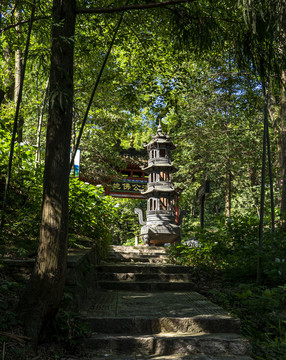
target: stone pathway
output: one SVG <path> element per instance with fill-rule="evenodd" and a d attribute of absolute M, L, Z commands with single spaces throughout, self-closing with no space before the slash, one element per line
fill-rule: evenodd
<path fill-rule="evenodd" d="M 147 247 L 127 247 L 113 246 L 108 263 L 97 266 L 97 289 L 89 295 L 84 307 L 81 311 L 81 317 L 89 323 L 92 333 L 90 337 L 86 339 L 84 346 L 89 355 L 85 359 L 100 360 L 104 359 L 117 360 L 145 359 L 160 360 L 231 360 L 251 360 L 251 344 L 239 334 L 240 325 L 239 320 L 232 318 L 220 307 L 212 303 L 193 289 L 198 288 L 198 284 L 193 284 L 188 267 L 178 266 L 166 264 L 165 248 Z"/>

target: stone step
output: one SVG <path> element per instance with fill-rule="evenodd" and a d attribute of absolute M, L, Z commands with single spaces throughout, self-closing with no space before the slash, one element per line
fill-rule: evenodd
<path fill-rule="evenodd" d="M 102 280 L 97 281 L 97 285 L 99 289 L 111 290 L 130 291 L 149 291 L 147 292 L 156 291 L 188 291 L 197 290 L 197 285 L 193 283 L 189 282 L 167 282 L 151 281 L 153 280 L 147 281 L 108 281 Z"/>
<path fill-rule="evenodd" d="M 109 334 L 111 330 L 113 334 L 151 334 L 177 332 L 191 334 L 206 333 L 218 333 L 222 332 L 227 333 L 240 333 L 240 324 L 239 320 L 233 318 L 225 315 L 198 315 L 191 317 L 149 317 L 145 316 L 131 317 L 93 317 L 87 316 L 80 318 L 89 325 L 89 329 L 93 332 Z"/>
<path fill-rule="evenodd" d="M 158 356 L 154 355 L 148 356 L 137 355 L 137 354 L 127 356 L 127 355 L 120 356 L 116 355 L 114 356 L 112 355 L 106 356 L 107 354 L 100 356 L 96 356 L 91 353 L 86 357 L 80 357 L 80 358 L 72 356 L 73 357 L 65 357 L 61 359 L 64 360 L 120 360 L 252 360 L 251 356 L 229 355 L 207 355 L 203 354 L 181 355 L 170 355 Z"/>
<path fill-rule="evenodd" d="M 153 246 L 149 247 L 137 246 L 139 247 L 131 246 L 110 246 L 110 252 L 109 257 L 107 261 L 118 262 L 130 262 L 153 263 L 167 263 L 168 259 L 165 248 L 157 247 Z"/>
<path fill-rule="evenodd" d="M 166 250 L 164 247 L 148 246 L 121 246 L 114 245 L 110 246 L 110 252 L 114 252 L 122 254 L 124 253 L 128 253 L 147 254 L 151 254 L 155 255 L 162 254 L 166 254 Z"/>
<path fill-rule="evenodd" d="M 221 355 L 251 355 L 251 347 L 248 341 L 237 334 L 224 333 L 210 334 L 196 334 L 186 335 L 178 333 L 163 333 L 165 334 L 147 335 L 123 335 L 101 334 L 94 334 L 89 338 L 87 338 L 84 344 L 85 348 L 95 350 L 97 355 L 132 355 L 134 353 L 147 356 L 155 355 L 159 356 L 172 355 L 188 355 L 192 354 Z"/>
<path fill-rule="evenodd" d="M 122 281 L 145 282 L 155 281 L 160 282 L 190 282 L 192 278 L 191 274 L 178 273 L 176 274 L 153 273 L 135 273 L 131 272 L 117 273 L 113 273 L 110 272 L 106 273 L 99 273 L 97 279 L 101 281 Z"/>
<path fill-rule="evenodd" d="M 108 262 L 129 262 L 150 263 L 158 263 L 162 264 L 167 263 L 168 260 L 166 255 L 162 255 L 138 254 L 132 254 L 126 253 L 120 254 L 114 253 L 110 253 L 109 255 Z"/>
<path fill-rule="evenodd" d="M 201 284 L 192 282 L 192 269 L 188 267 L 167 264 L 166 248 L 150 247 L 132 247 L 112 246 L 109 262 L 96 266 L 96 280 L 97 288 L 90 292 L 86 298 L 85 305 L 80 312 L 80 317 L 89 324 L 91 335 L 83 342 L 83 347 L 87 352 L 86 359 L 94 360 L 148 360 L 251 360 L 251 346 L 248 340 L 240 336 L 240 323 L 238 319 L 234 319 L 223 309 L 195 291 Z"/>
<path fill-rule="evenodd" d="M 187 273 L 185 274 L 191 273 L 190 267 L 177 265 L 167 264 L 150 264 L 152 263 L 141 264 L 135 263 L 131 264 L 127 263 L 113 264 L 108 263 L 110 264 L 105 264 L 99 265 L 95 268 L 97 273 L 136 273 L 149 274 L 153 273 L 168 274 L 178 274 Z"/>

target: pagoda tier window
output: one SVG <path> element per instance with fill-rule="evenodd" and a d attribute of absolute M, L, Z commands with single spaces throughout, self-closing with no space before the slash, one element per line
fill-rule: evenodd
<path fill-rule="evenodd" d="M 149 175 L 149 180 L 151 183 L 156 182 L 157 182 L 157 173 L 153 172 L 150 174 Z"/>
<path fill-rule="evenodd" d="M 148 202 L 148 210 L 152 211 L 157 210 L 157 207 L 158 199 L 154 198 L 150 198 Z"/>
<path fill-rule="evenodd" d="M 169 210 L 174 211 L 175 205 L 175 201 L 173 198 L 170 202 L 170 206 Z"/>
<path fill-rule="evenodd" d="M 171 180 L 170 179 L 169 172 L 167 171 L 161 171 L 160 174 L 160 180 L 158 181 L 163 181 L 167 182 Z"/>
<path fill-rule="evenodd" d="M 157 156 L 157 150 L 154 149 L 150 151 L 150 157 L 151 159 L 155 159 Z"/>
<path fill-rule="evenodd" d="M 168 210 L 169 206 L 169 199 L 165 197 L 161 197 L 163 198 L 160 198 L 160 210 Z"/>
<path fill-rule="evenodd" d="M 160 149 L 159 152 L 159 157 L 166 157 L 166 149 Z"/>

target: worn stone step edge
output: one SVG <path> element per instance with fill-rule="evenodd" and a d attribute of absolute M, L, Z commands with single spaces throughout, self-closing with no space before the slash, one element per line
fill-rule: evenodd
<path fill-rule="evenodd" d="M 133 252 L 138 253 L 156 253 L 165 254 L 166 252 L 166 248 L 162 247 L 148 246 L 127 246 L 111 245 L 110 247 L 110 251 L 121 253 L 127 252 L 129 253 Z"/>
<path fill-rule="evenodd" d="M 167 259 L 168 257 L 167 255 L 159 254 L 139 254 L 129 253 L 125 253 L 119 254 L 121 253 L 110 253 L 108 257 L 109 258 L 120 258 L 129 259 L 127 258 L 136 259 L 153 259 L 151 258 L 160 259 Z"/>
<path fill-rule="evenodd" d="M 113 273 L 110 272 L 106 273 L 97 273 L 97 280 L 104 281 L 148 281 L 155 281 L 153 280 L 164 282 L 186 282 L 191 281 L 193 275 L 184 273 L 171 274 L 153 273 L 145 273 L 147 274 L 141 273 L 125 272 Z"/>
<path fill-rule="evenodd" d="M 146 257 L 167 257 L 169 256 L 165 253 L 161 252 L 127 252 L 129 251 L 121 252 L 111 251 L 110 250 L 109 255 L 114 256 L 119 256 L 126 257 L 130 256 L 130 257 L 134 256 L 139 257 L 139 256 Z"/>
<path fill-rule="evenodd" d="M 95 267 L 95 268 L 98 273 L 102 272 L 127 273 L 161 273 L 165 274 L 174 273 L 172 274 L 179 273 L 191 273 L 192 269 L 190 267 L 178 265 L 168 264 L 158 264 L 148 263 L 144 264 L 132 263 L 134 264 L 126 263 L 114 263 L 112 264 L 108 263 L 106 264 L 102 264 Z"/>
<path fill-rule="evenodd" d="M 107 260 L 107 261 L 114 262 L 125 262 L 129 263 L 130 262 L 155 263 L 165 263 L 169 260 L 165 257 L 154 257 L 146 256 L 130 257 L 110 256 Z"/>
<path fill-rule="evenodd" d="M 168 257 L 164 255 L 157 256 L 143 255 L 137 255 L 131 256 L 128 254 L 126 254 L 123 256 L 116 254 L 110 254 L 106 260 L 111 262 L 114 261 L 119 262 L 117 261 L 128 262 L 132 261 L 135 262 L 135 261 L 144 263 L 147 262 L 166 262 L 168 261 Z"/>
<path fill-rule="evenodd" d="M 166 264 L 168 261 L 168 259 L 163 258 L 153 257 L 151 258 L 150 256 L 142 257 L 143 256 L 137 257 L 125 257 L 115 256 L 111 256 L 105 261 L 108 262 L 121 262 L 130 263 L 134 262 L 141 263 L 155 263 L 162 264 Z"/>
<path fill-rule="evenodd" d="M 80 357 L 70 356 L 62 358 L 60 359 L 65 360 L 252 360 L 251 356 L 243 355 L 209 355 L 203 354 L 181 355 L 170 355 L 158 356 L 154 355 L 150 356 L 145 356 L 136 354 L 128 355 L 115 355 L 115 356 L 107 354 L 101 356 L 93 355 L 93 352 L 91 352 L 86 356 Z"/>
<path fill-rule="evenodd" d="M 190 282 L 161 282 L 151 281 L 147 282 L 147 281 L 142 282 L 126 281 L 97 281 L 97 285 L 99 289 L 112 290 L 140 291 L 197 291 L 198 289 L 197 284 Z"/>
<path fill-rule="evenodd" d="M 86 315 L 81 317 L 81 319 L 88 324 L 91 331 L 106 334 L 111 332 L 114 334 L 130 333 L 131 334 L 146 334 L 167 333 L 179 331 L 181 333 L 189 334 L 208 333 L 240 333 L 240 322 L 239 320 L 229 316 L 217 315 L 198 315 L 191 317 L 137 317 L 133 318 L 127 317 L 94 317 Z"/>
<path fill-rule="evenodd" d="M 248 340 L 236 334 L 196 334 L 188 335 L 176 333 L 163 334 L 132 336 L 127 335 L 95 334 L 89 338 L 85 339 L 84 344 L 86 348 L 95 350 L 99 353 L 112 354 L 124 354 L 129 355 L 135 352 L 144 355 L 162 355 L 197 354 L 199 353 L 215 355 L 225 355 L 229 354 L 238 355 L 251 355 L 251 346 Z"/>
<path fill-rule="evenodd" d="M 251 356 L 239 355 L 207 355 L 203 354 L 181 355 L 175 355 L 153 356 L 155 355 L 149 356 L 144 356 L 135 354 L 133 355 L 124 355 L 120 356 L 116 355 L 114 356 L 112 355 L 106 356 L 107 354 L 100 356 L 93 355 L 91 352 L 87 357 L 65 357 L 61 360 L 252 360 Z"/>

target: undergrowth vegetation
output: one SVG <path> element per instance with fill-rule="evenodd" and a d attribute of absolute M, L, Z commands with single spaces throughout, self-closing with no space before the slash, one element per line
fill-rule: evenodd
<path fill-rule="evenodd" d="M 21 146 L 17 145 L 16 152 L 21 150 L 21 162 L 16 162 L 13 167 L 15 174 L 12 185 L 8 194 L 8 201 L 6 210 L 4 227 L 1 233 L 0 254 L 7 257 L 11 256 L 21 258 L 34 256 L 37 250 L 41 216 L 42 187 L 43 179 L 43 167 L 34 164 L 34 151 L 28 146 Z M 70 182 L 69 211 L 69 247 L 75 247 L 96 246 L 102 255 L 106 252 L 110 243 L 118 230 L 122 212 L 122 208 L 114 198 L 104 195 L 104 190 L 101 185 L 95 186 L 83 182 L 76 178 L 71 177 Z M 2 178 L 0 189 L 4 187 L 4 178 Z M 3 167 L 3 174 L 7 170 Z"/>
<path fill-rule="evenodd" d="M 258 360 L 286 360 L 286 265 L 285 254 L 286 247 L 285 226 L 277 226 L 275 233 L 271 232 L 270 227 L 265 226 L 263 249 L 262 254 L 258 250 L 258 235 L 259 219 L 254 216 L 245 215 L 231 218 L 226 221 L 222 218 L 217 220 L 216 228 L 203 230 L 199 228 L 194 232 L 194 236 L 191 241 L 171 246 L 168 250 L 170 262 L 183 265 L 191 266 L 199 272 L 208 274 L 212 280 L 206 293 L 212 300 L 218 303 L 234 315 L 240 318 L 242 326 L 242 334 L 251 339 L 253 346 L 254 357 Z M 259 256 L 261 256 L 262 270 L 262 282 L 257 284 L 257 265 Z"/>

